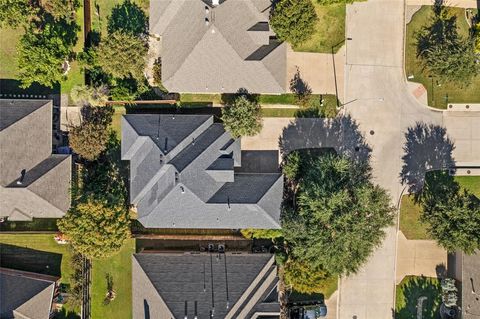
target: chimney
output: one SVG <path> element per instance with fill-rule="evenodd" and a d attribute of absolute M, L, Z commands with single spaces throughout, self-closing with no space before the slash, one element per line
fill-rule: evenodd
<path fill-rule="evenodd" d="M 22 185 L 23 183 L 26 172 L 26 169 L 22 169 L 20 178 L 17 182 L 16 181 L 17 185 Z"/>
<path fill-rule="evenodd" d="M 219 5 L 219 3 L 220 5 L 219 0 L 212 0 L 212 6 L 214 6 L 214 7 Z"/>

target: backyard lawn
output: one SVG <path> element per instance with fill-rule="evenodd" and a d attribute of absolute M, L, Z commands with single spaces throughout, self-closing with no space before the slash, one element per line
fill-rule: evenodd
<path fill-rule="evenodd" d="M 112 318 L 118 319 L 127 318 L 131 318 L 132 314 L 131 277 L 131 260 L 135 247 L 135 239 L 128 239 L 119 253 L 112 257 L 105 259 L 97 260 L 93 260 L 92 273 L 91 302 L 92 300 L 92 318 L 101 318 L 105 319 Z M 116 293 L 116 298 L 108 304 L 104 304 L 107 291 L 107 282 L 106 278 L 107 274 L 111 275 L 113 280 L 113 289 Z"/>
<path fill-rule="evenodd" d="M 115 107 L 115 112 L 112 119 L 111 127 L 117 134 L 117 136 L 120 140 L 121 138 L 121 121 L 122 115 L 126 114 L 126 110 L 125 107 L 121 106 L 117 106 L 119 107 Z"/>
<path fill-rule="evenodd" d="M 295 47 L 294 48 L 295 51 L 304 52 L 332 53 L 332 49 L 335 53 L 342 46 L 345 38 L 345 27 L 346 3 L 326 5 L 319 5 L 316 0 L 312 0 L 318 17 L 314 33 L 310 39 Z"/>
<path fill-rule="evenodd" d="M 417 239 L 419 240 L 430 239 L 426 229 L 426 225 L 420 222 L 420 217 L 422 209 L 421 205 L 415 203 L 412 195 L 403 195 L 402 197 L 400 211 L 400 229 L 407 239 L 413 240 Z M 480 199 L 480 176 L 455 176 L 454 179 L 462 188 L 471 192 Z M 433 172 L 427 173 L 432 175 Z"/>
<path fill-rule="evenodd" d="M 122 4 L 125 0 L 95 0 L 91 1 L 92 9 L 91 7 L 92 21 L 92 30 L 100 31 L 101 33 L 106 34 L 107 30 L 108 22 L 108 18 L 110 15 L 113 8 L 117 5 Z M 149 0 L 133 0 L 132 2 L 137 4 L 139 6 L 148 14 L 149 8 Z"/>
<path fill-rule="evenodd" d="M 439 310 L 441 302 L 441 288 L 440 281 L 435 278 L 412 276 L 406 276 L 399 285 L 396 286 L 395 318 L 398 319 L 406 319 L 417 318 L 417 307 L 421 302 L 422 312 L 421 319 L 435 319 L 439 318 Z M 424 301 L 419 301 L 421 297 Z"/>
<path fill-rule="evenodd" d="M 407 76 L 414 75 L 412 81 L 420 83 L 428 90 L 428 104 L 436 108 L 445 109 L 447 105 L 447 93 L 449 103 L 480 103 L 480 75 L 474 78 L 470 85 L 463 87 L 459 87 L 449 83 L 440 83 L 433 77 L 433 84 L 428 72 L 422 68 L 421 60 L 417 58 L 416 39 L 415 34 L 424 26 L 429 24 L 432 14 L 432 6 L 422 6 L 420 10 L 413 15 L 411 22 L 407 25 L 405 67 Z M 457 16 L 457 25 L 460 34 L 466 37 L 469 33 L 469 26 L 465 17 L 465 9 L 459 8 L 449 7 L 448 10 Z"/>

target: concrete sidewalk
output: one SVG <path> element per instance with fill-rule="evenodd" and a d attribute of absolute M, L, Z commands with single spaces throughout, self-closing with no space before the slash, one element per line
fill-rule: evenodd
<path fill-rule="evenodd" d="M 470 8 L 476 8 L 480 7 L 480 2 L 476 0 L 450 0 L 445 2 L 446 5 L 451 7 Z M 426 5 L 432 5 L 434 4 L 434 0 L 406 0 L 406 4 L 409 6 Z"/>

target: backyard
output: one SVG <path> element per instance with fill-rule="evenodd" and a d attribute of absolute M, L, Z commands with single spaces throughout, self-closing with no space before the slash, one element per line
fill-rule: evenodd
<path fill-rule="evenodd" d="M 126 318 L 131 318 L 132 314 L 131 303 L 132 305 L 131 286 L 131 260 L 135 247 L 135 239 L 128 239 L 119 253 L 107 259 L 93 260 L 92 273 L 92 286 L 91 290 L 92 310 L 91 308 L 92 318 L 102 318 L 106 319 L 111 318 L 119 319 Z M 113 278 L 113 289 L 116 293 L 116 298 L 108 304 L 104 303 L 107 291 L 107 282 L 106 277 L 108 273 Z"/>
<path fill-rule="evenodd" d="M 480 103 L 480 75 L 477 75 L 470 84 L 462 87 L 449 83 L 441 83 L 426 70 L 422 66 L 421 60 L 417 57 L 416 34 L 422 27 L 430 23 L 432 14 L 432 6 L 422 6 L 420 10 L 413 15 L 411 22 L 407 24 L 406 37 L 405 68 L 407 77 L 414 76 L 411 81 L 423 84 L 428 93 L 428 105 L 438 108 L 443 109 L 447 108 L 447 103 Z M 457 17 L 457 26 L 461 36 L 468 37 L 470 28 L 465 17 L 465 8 L 448 7 L 448 11 Z M 473 10 L 475 14 L 478 10 Z"/>
<path fill-rule="evenodd" d="M 439 316 L 438 312 L 441 304 L 441 288 L 440 281 L 435 278 L 412 276 L 406 276 L 399 285 L 396 286 L 395 319 L 409 319 L 413 318 L 432 319 L 437 319 Z M 417 314 L 420 306 L 422 310 L 420 318 Z"/>
<path fill-rule="evenodd" d="M 310 39 L 294 47 L 294 51 L 305 52 L 332 53 L 335 53 L 343 44 L 345 37 L 345 27 L 346 5 L 345 3 L 322 5 L 314 0 L 312 2 L 314 5 L 318 18 L 314 33 Z"/>
<path fill-rule="evenodd" d="M 420 217 L 422 210 L 420 203 L 415 203 L 414 199 L 412 195 L 403 195 L 402 197 L 400 211 L 400 229 L 408 240 L 422 240 L 431 239 L 427 232 L 425 224 L 420 221 Z M 455 176 L 454 179 L 462 188 L 471 192 L 480 199 L 480 176 Z M 434 174 L 434 172 L 430 172 L 429 174 Z"/>

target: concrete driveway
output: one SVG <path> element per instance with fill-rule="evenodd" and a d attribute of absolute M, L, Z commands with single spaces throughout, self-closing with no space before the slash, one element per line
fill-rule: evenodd
<path fill-rule="evenodd" d="M 333 55 L 328 53 L 294 52 L 289 45 L 287 51 L 287 87 L 289 87 L 290 80 L 293 78 L 298 69 L 300 73 L 300 77 L 309 85 L 313 93 L 324 94 L 337 94 L 340 100 L 344 101 L 344 86 L 345 46 L 341 47 L 337 53 Z"/>

